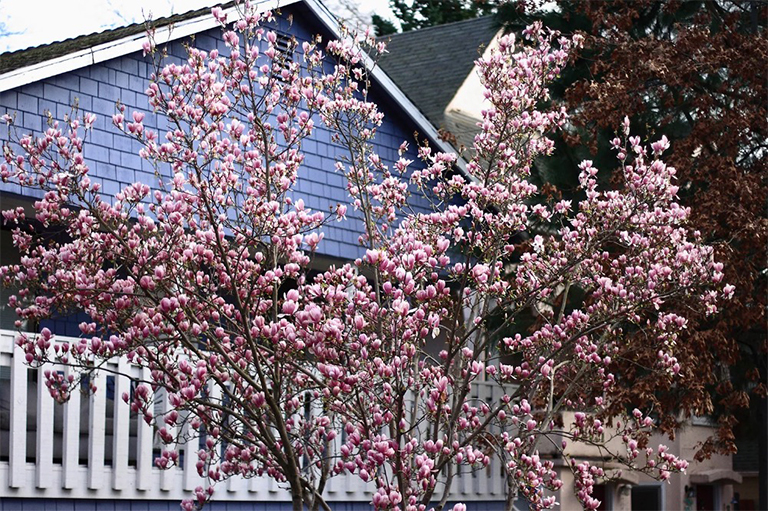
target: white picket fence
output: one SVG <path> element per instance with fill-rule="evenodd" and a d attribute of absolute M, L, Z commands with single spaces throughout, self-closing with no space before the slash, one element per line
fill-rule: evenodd
<path fill-rule="evenodd" d="M 13 344 L 17 332 L 0 329 L 0 497 L 35 498 L 177 500 L 188 498 L 196 486 L 206 486 L 196 471 L 197 441 L 180 446 L 180 465 L 164 471 L 154 466 L 154 457 L 157 453 L 152 427 L 130 413 L 129 405 L 119 397 L 130 390 L 130 377 L 148 380 L 149 376 L 123 358 L 110 361 L 107 368 L 110 372 L 100 371 L 93 382 L 99 390 L 95 393 L 77 393 L 66 404 L 60 405 L 52 399 L 44 382 L 43 371 L 31 369 L 25 364 L 23 352 Z M 504 499 L 504 482 L 496 459 L 490 466 L 479 472 L 459 474 L 453 482 L 452 500 L 494 501 Z M 216 500 L 247 501 L 288 501 L 290 495 L 268 478 L 245 479 L 234 477 L 217 486 Z M 336 477 L 329 481 L 325 492 L 329 501 L 370 501 L 371 487 L 357 477 Z M 498 403 L 502 393 L 496 385 L 481 383 L 473 385 L 472 399 Z M 53 370 L 68 372 L 69 368 L 52 366 Z"/>

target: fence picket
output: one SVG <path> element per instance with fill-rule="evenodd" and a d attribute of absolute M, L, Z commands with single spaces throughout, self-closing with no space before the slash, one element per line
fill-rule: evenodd
<path fill-rule="evenodd" d="M 196 464 L 198 459 L 196 445 L 198 439 L 197 432 L 193 430 L 187 419 L 184 428 L 185 441 L 182 448 L 184 453 L 183 470 L 183 488 L 188 491 L 194 490 L 198 486 L 202 486 L 202 481 L 197 471 Z"/>
<path fill-rule="evenodd" d="M 130 438 L 130 405 L 122 399 L 123 392 L 130 394 L 131 379 L 127 376 L 131 366 L 125 357 L 121 357 L 118 362 L 118 375 L 115 376 L 114 397 L 113 433 L 112 474 L 112 489 L 121 490 L 125 488 L 127 481 Z"/>
<path fill-rule="evenodd" d="M 26 459 L 27 427 L 26 421 L 28 384 L 27 379 L 27 367 L 24 363 L 24 352 L 19 348 L 14 350 L 11 369 L 11 389 L 10 393 L 11 407 L 10 441 L 9 460 L 10 465 L 9 478 L 9 486 L 13 488 L 20 488 L 24 487 Z"/>
<path fill-rule="evenodd" d="M 90 393 L 90 401 L 88 451 L 88 471 L 87 484 L 89 489 L 100 489 L 103 483 L 104 465 L 105 441 L 106 385 L 106 375 L 101 371 L 93 371 L 91 375 L 91 381 L 98 391 Z"/>
<path fill-rule="evenodd" d="M 136 463 L 137 469 L 137 477 L 136 484 L 138 490 L 145 491 L 150 490 L 152 486 L 153 460 L 153 431 L 152 426 L 145 421 L 143 415 L 139 414 L 137 421 L 137 459 Z M 140 383 L 149 381 L 151 371 L 147 368 L 141 368 L 139 376 Z"/>
<path fill-rule="evenodd" d="M 173 489 L 176 478 L 176 467 L 175 467 L 160 470 L 160 489 L 165 492 L 169 492 Z M 159 415 L 156 417 L 159 421 L 167 413 L 171 411 L 170 403 L 167 391 L 163 390 L 163 400 L 161 404 L 161 413 L 164 415 Z M 165 424 L 165 427 L 171 437 L 175 438 L 178 431 L 176 426 Z M 175 450 L 177 446 L 176 442 L 172 441 L 170 444 L 162 444 L 165 446 L 160 448 L 169 452 Z M 156 392 L 155 397 L 157 398 L 158 394 Z"/>
<path fill-rule="evenodd" d="M 37 403 L 36 416 L 37 420 L 36 437 L 36 488 L 48 488 L 51 483 L 51 477 L 53 462 L 54 418 L 54 401 L 45 383 L 44 370 L 53 370 L 51 366 L 44 366 L 37 370 Z"/>
<path fill-rule="evenodd" d="M 70 399 L 64 404 L 64 412 L 62 442 L 62 487 L 66 489 L 75 489 L 77 480 L 77 468 L 79 464 L 79 449 L 81 416 L 80 415 L 81 393 L 78 385 L 76 388 L 72 389 Z M 71 367 L 65 367 L 65 376 L 74 375 L 76 371 Z"/>

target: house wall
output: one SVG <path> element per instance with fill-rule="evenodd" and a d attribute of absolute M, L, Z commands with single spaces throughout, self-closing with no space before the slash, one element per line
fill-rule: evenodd
<path fill-rule="evenodd" d="M 15 114 L 21 133 L 33 132 L 39 134 L 47 128 L 47 111 L 56 119 L 60 120 L 70 113 L 73 104 L 77 104 L 82 112 L 94 112 L 99 116 L 94 129 L 85 146 L 84 154 L 91 169 L 92 182 L 100 182 L 104 196 L 112 197 L 126 185 L 136 182 L 157 183 L 152 165 L 138 156 L 140 144 L 119 132 L 112 124 L 111 118 L 118 100 L 127 106 L 127 113 L 137 109 L 147 113 L 144 123 L 148 128 L 159 129 L 162 140 L 164 121 L 151 112 L 144 94 L 152 69 L 149 59 L 138 52 L 102 63 L 93 65 L 0 93 L 0 114 Z M 334 163 L 346 153 L 343 148 L 331 142 L 331 132 L 316 118 L 316 132 L 304 142 L 305 164 L 300 171 L 294 198 L 303 198 L 307 206 L 315 210 L 329 211 L 329 207 L 349 200 L 344 177 L 334 171 Z M 388 97 L 386 93 L 374 87 L 371 97 L 385 114 L 385 119 L 373 144 L 385 163 L 391 164 L 399 158 L 397 150 L 402 141 L 408 140 L 412 149 L 405 157 L 417 161 L 413 136 L 416 127 Z M 358 237 L 363 231 L 361 216 L 350 207 L 347 221 L 329 223 L 324 229 L 325 238 L 318 248 L 318 254 L 350 261 L 364 253 L 358 243 Z M 307 7 L 296 5 L 282 9 L 282 15 L 275 28 L 280 32 L 295 36 L 301 43 L 322 32 L 320 25 L 312 23 Z M 194 45 L 202 49 L 225 48 L 218 28 L 195 35 Z M 0 189 L 6 197 L 0 196 L 0 209 L 11 194 L 30 196 L 30 191 L 22 191 L 18 185 L 2 183 Z M 169 50 L 170 60 L 180 61 L 186 56 L 181 40 L 170 43 Z M 418 210 L 424 210 L 428 204 L 417 194 L 410 204 Z M 0 127 L 0 141 L 9 139 L 5 124 Z"/>

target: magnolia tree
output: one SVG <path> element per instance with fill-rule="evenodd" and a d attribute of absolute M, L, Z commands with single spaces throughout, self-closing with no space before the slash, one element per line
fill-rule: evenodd
<path fill-rule="evenodd" d="M 596 445 L 603 455 L 664 480 L 687 463 L 648 441 L 654 424 L 644 403 L 626 402 L 616 390 L 616 361 L 632 360 L 666 389 L 686 362 L 675 358 L 689 310 L 715 310 L 718 298 L 731 292 L 711 254 L 684 225 L 689 212 L 676 203 L 675 171 L 659 159 L 667 144 L 664 138 L 646 147 L 624 127 L 614 143 L 626 186 L 621 190 L 599 190 L 591 162 L 581 163 L 582 202 L 536 200 L 538 189 L 526 179 L 533 159 L 552 152 L 546 133 L 567 121 L 564 110 L 538 110 L 574 42 L 534 25 L 524 32 L 522 42 L 506 35 L 490 56 L 477 62 L 487 105 L 471 158 L 459 172 L 457 156 L 419 147 L 419 165 L 404 158 L 387 165 L 371 148 L 383 116 L 367 96 L 369 54 L 382 50 L 370 36 L 301 44 L 290 60 L 277 49 L 275 33 L 259 25 L 272 19 L 247 5 L 232 26 L 219 8 L 212 12 L 222 26 L 226 52 L 189 49 L 186 63 L 158 65 L 147 90 L 150 106 L 169 127 L 162 134 L 143 126 L 144 114 L 118 106 L 114 126 L 142 144 L 141 156 L 157 167 L 158 183 L 132 183 L 110 199 L 91 178 L 84 154 L 94 114 L 75 115 L 39 136 L 15 135 L 4 147 L 2 178 L 38 192 L 34 223 L 20 209 L 4 212 L 22 261 L 0 269 L 3 282 L 19 290 L 10 303 L 27 324 L 74 311 L 87 313 L 80 340 L 58 343 L 46 328 L 37 335 L 20 334 L 17 343 L 33 366 L 49 362 L 77 366 L 83 378 L 117 355 L 151 372 L 151 381 L 135 381 L 135 391 L 122 396 L 169 447 L 156 462 L 163 469 L 178 463 L 177 446 L 201 438 L 196 470 L 211 483 L 182 505 L 189 510 L 210 500 L 215 483 L 235 476 L 272 478 L 290 491 L 294 509 L 330 509 L 322 494 L 331 476 L 358 477 L 374 486 L 374 509 L 443 509 L 457 473 L 481 469 L 497 456 L 506 476 L 509 509 L 520 496 L 534 509 L 552 508 L 561 483 L 551 457 L 538 454 L 542 447 L 566 457 L 576 477 L 576 491 L 585 508 L 597 508 L 591 485 L 605 476 L 601 467 L 569 459 L 569 441 Z M 362 258 L 323 270 L 312 263 L 326 223 L 346 216 L 346 205 L 332 205 L 330 212 L 310 211 L 294 191 L 302 160 L 302 142 L 310 136 L 321 121 L 347 151 L 334 170 L 345 175 L 351 206 L 362 219 Z M 64 402 L 79 387 L 77 378 L 47 371 L 47 384 L 53 397 Z M 504 397 L 493 403 L 471 398 L 472 387 L 481 381 L 498 386 Z M 155 417 L 152 399 L 163 390 L 173 410 Z M 415 192 L 429 200 L 431 212 L 412 212 L 408 203 Z M 515 327 L 531 310 L 536 320 L 528 330 Z M 639 332 L 652 358 L 637 357 Z M 144 51 L 159 57 L 151 38 Z M 53 228 L 66 236 L 44 236 Z"/>

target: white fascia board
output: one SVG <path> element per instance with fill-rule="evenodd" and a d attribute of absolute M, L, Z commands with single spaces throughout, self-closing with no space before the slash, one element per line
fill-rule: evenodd
<path fill-rule="evenodd" d="M 365 66 L 370 71 L 371 75 L 417 125 L 423 135 L 429 138 L 434 146 L 441 152 L 457 154 L 457 165 L 463 174 L 470 179 L 475 180 L 466 170 L 466 163 L 452 146 L 441 139 L 435 126 L 428 120 L 384 71 L 369 55 L 365 54 Z M 337 39 L 342 39 L 339 29 L 338 21 L 323 3 L 318 0 L 304 0 L 304 2 L 333 35 Z"/>
<path fill-rule="evenodd" d="M 116 40 L 11 71 L 0 75 L 0 93 L 9 90 L 95 64 L 127 55 L 142 50 L 143 43 L 146 39 L 146 34 L 142 32 Z M 155 40 L 160 44 L 184 38 L 217 27 L 218 23 L 210 13 L 205 13 L 198 17 L 164 26 L 157 29 L 155 33 Z M 300 0 L 267 0 L 256 3 L 257 9 L 261 12 L 292 4 Z M 230 20 L 237 15 L 237 7 L 233 6 L 224 11 Z"/>

